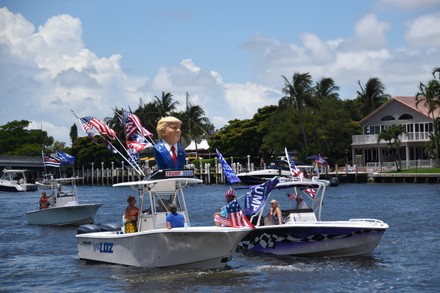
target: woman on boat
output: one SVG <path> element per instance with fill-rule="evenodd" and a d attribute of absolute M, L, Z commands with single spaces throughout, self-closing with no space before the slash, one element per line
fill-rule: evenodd
<path fill-rule="evenodd" d="M 272 200 L 271 202 L 271 206 L 269 215 L 268 220 L 268 225 L 277 225 L 282 224 L 282 215 L 279 203 L 278 204 L 277 200 Z"/>
<path fill-rule="evenodd" d="M 133 196 L 129 195 L 127 199 L 128 205 L 128 206 L 125 211 L 124 216 L 124 227 L 125 233 L 130 233 L 137 232 L 137 221 L 139 212 L 138 208 L 134 206 L 136 202 L 136 198 Z"/>
<path fill-rule="evenodd" d="M 41 196 L 40 197 L 39 201 L 40 209 L 40 210 L 43 209 L 47 209 L 48 207 L 48 198 L 46 194 L 47 193 L 43 191 Z"/>

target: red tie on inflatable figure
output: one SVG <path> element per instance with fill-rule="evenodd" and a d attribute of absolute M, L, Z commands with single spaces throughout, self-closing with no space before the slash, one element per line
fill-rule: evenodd
<path fill-rule="evenodd" d="M 170 148 L 172 154 L 172 158 L 174 162 L 175 167 L 177 162 L 177 157 L 175 153 L 175 147 L 173 146 L 171 146 L 171 150 Z"/>

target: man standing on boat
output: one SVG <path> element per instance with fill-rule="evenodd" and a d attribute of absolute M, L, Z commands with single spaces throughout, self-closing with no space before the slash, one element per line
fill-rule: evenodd
<path fill-rule="evenodd" d="M 163 118 L 159 120 L 156 128 L 158 136 L 160 140 L 154 147 L 154 155 L 158 169 L 183 169 L 185 164 L 186 156 L 185 150 L 179 143 L 181 135 L 181 129 L 182 121 L 172 116 L 168 116 Z"/>

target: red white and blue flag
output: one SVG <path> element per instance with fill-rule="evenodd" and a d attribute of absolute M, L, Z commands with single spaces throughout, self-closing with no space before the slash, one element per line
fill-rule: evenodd
<path fill-rule="evenodd" d="M 315 160 L 315 162 L 322 165 L 326 165 L 327 163 L 327 161 L 320 155 L 319 154 Z"/>
<path fill-rule="evenodd" d="M 145 139 L 145 137 L 141 136 L 138 134 L 134 134 L 131 138 L 131 140 L 127 140 L 126 143 L 128 149 L 132 148 L 139 152 L 145 149 L 145 148 L 152 147 L 152 144 Z"/>
<path fill-rule="evenodd" d="M 254 229 L 255 229 L 254 225 L 245 217 L 243 212 L 240 207 L 236 199 L 234 199 L 226 205 L 226 209 L 228 214 L 228 218 L 230 222 L 230 226 L 233 227 L 250 227 Z"/>
<path fill-rule="evenodd" d="M 298 177 L 302 180 L 304 175 L 303 174 L 301 170 L 296 166 L 294 162 L 289 155 L 287 151 L 287 148 L 285 148 L 285 152 L 287 161 L 288 161 L 290 170 L 292 177 Z"/>
<path fill-rule="evenodd" d="M 102 135 L 105 135 L 111 139 L 115 139 L 116 137 L 116 132 L 108 126 L 103 122 L 91 116 L 87 116 L 79 119 L 81 123 L 81 125 L 84 131 L 89 134 L 91 131 L 96 130 Z"/>
<path fill-rule="evenodd" d="M 56 156 L 54 156 L 46 154 L 43 153 L 43 162 L 45 167 L 60 167 L 62 160 L 62 159 Z"/>
<path fill-rule="evenodd" d="M 142 136 L 154 137 L 152 136 L 154 135 L 143 127 L 141 121 L 138 116 L 132 113 L 125 110 L 123 110 L 123 114 L 121 122 L 122 122 L 125 127 L 125 131 L 126 137 L 127 139 L 132 137 L 135 134 L 139 134 Z"/>
<path fill-rule="evenodd" d="M 316 191 L 312 188 L 305 188 L 304 191 L 306 193 L 313 199 L 314 199 L 316 195 Z"/>

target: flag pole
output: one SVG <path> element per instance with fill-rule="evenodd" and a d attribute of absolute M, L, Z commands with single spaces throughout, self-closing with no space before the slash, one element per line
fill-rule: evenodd
<path fill-rule="evenodd" d="M 144 176 L 144 178 L 146 177 L 144 173 L 140 170 L 139 166 L 134 166 L 130 160 L 129 160 L 117 149 L 98 131 L 98 134 L 101 138 L 102 139 L 110 145 L 113 150 L 114 151 L 115 151 L 132 167 L 133 167 L 138 174 Z M 71 110 L 74 115 L 82 124 L 86 124 L 90 127 L 93 128 L 93 126 L 89 124 L 89 123 L 85 121 L 80 117 L 72 110 Z M 84 131 L 85 131 L 83 127 L 82 127 Z M 119 139 L 118 140 L 120 143 Z"/>

